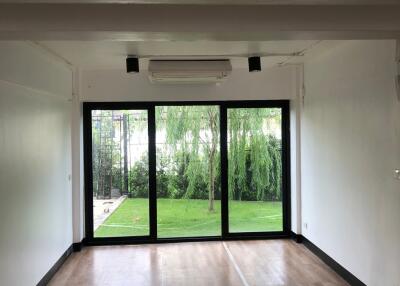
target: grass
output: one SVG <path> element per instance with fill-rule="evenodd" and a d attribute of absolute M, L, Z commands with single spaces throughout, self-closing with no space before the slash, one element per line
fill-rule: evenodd
<path fill-rule="evenodd" d="M 217 236 L 221 234 L 221 228 L 220 201 L 215 201 L 215 212 L 208 212 L 208 200 L 166 199 L 157 199 L 158 225 L 158 237 L 165 237 Z M 282 230 L 282 206 L 281 202 L 263 202 L 229 201 L 229 222 L 230 232 L 247 232 L 270 231 L 278 231 Z M 141 236 L 149 235 L 149 212 L 147 199 L 126 199 L 106 220 L 95 232 L 95 237 Z"/>

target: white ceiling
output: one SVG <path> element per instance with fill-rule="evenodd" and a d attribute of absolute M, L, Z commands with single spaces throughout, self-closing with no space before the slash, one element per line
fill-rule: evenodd
<path fill-rule="evenodd" d="M 0 3 L 124 3 L 147 4 L 203 4 L 226 5 L 301 5 L 377 5 L 400 4 L 400 0 L 0 0 Z"/>
<path fill-rule="evenodd" d="M 63 58 L 70 63 L 85 70 L 102 69 L 118 69 L 125 68 L 125 60 L 128 55 L 136 55 L 143 58 L 140 60 L 142 70 L 147 68 L 147 62 L 149 58 L 168 58 L 172 59 L 205 58 L 230 58 L 234 68 L 247 68 L 247 56 L 256 55 L 263 55 L 262 62 L 264 68 L 278 65 L 290 61 L 301 61 L 302 56 L 293 56 L 292 53 L 306 52 L 320 43 L 319 41 L 307 40 L 297 40 L 295 41 L 276 41 L 254 42 L 231 42 L 203 41 L 181 42 L 166 41 L 150 42 L 102 41 L 47 41 L 37 42 L 41 47 L 58 56 Z"/>

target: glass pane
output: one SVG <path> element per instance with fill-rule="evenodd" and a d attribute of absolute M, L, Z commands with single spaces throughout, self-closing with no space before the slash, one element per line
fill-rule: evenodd
<path fill-rule="evenodd" d="M 281 108 L 238 108 L 236 109 L 228 109 L 228 184 L 229 204 L 229 231 L 234 233 L 241 232 L 258 232 L 283 231 L 282 198 L 282 173 L 281 154 L 282 150 L 281 117 Z"/>
<path fill-rule="evenodd" d="M 159 237 L 185 237 L 221 235 L 220 200 L 220 162 L 219 139 L 219 106 L 162 106 L 156 108 L 156 123 L 157 129 L 156 138 L 157 172 L 157 220 Z"/>
<path fill-rule="evenodd" d="M 92 110 L 92 151 L 93 185 L 93 215 L 94 237 L 149 236 L 149 224 L 148 147 L 148 137 L 147 110 Z"/>

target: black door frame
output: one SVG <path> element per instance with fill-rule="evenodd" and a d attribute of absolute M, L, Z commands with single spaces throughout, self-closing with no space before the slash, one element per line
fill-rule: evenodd
<path fill-rule="evenodd" d="M 290 237 L 291 210 L 290 203 L 290 125 L 289 100 L 255 100 L 251 101 L 168 101 L 146 102 L 83 102 L 83 134 L 84 156 L 85 208 L 85 235 L 84 244 L 91 245 L 130 244 L 193 241 L 206 241 L 240 239 L 257 239 L 286 238 Z M 156 180 L 156 133 L 155 106 L 181 106 L 183 105 L 215 105 L 220 107 L 220 149 L 221 171 L 221 236 L 189 237 L 157 238 L 157 203 Z M 93 237 L 93 205 L 92 142 L 92 125 L 91 110 L 120 110 L 122 109 L 148 110 L 148 126 L 149 178 L 149 222 L 150 232 L 148 236 L 102 237 Z M 228 203 L 228 177 L 227 130 L 227 111 L 231 108 L 282 108 L 282 196 L 283 230 L 271 232 L 251 232 L 229 233 Z"/>

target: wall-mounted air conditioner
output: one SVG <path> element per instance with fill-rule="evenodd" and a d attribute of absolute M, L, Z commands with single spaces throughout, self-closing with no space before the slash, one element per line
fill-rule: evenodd
<path fill-rule="evenodd" d="M 232 70 L 230 60 L 150 60 L 148 69 L 150 81 L 154 83 L 185 84 L 214 84 L 223 81 L 228 77 Z"/>

